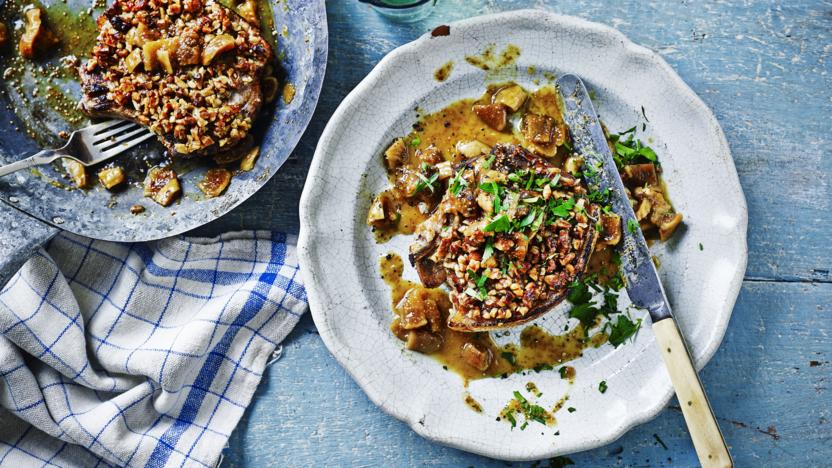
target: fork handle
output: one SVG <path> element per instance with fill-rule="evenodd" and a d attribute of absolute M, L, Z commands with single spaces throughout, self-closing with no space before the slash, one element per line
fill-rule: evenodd
<path fill-rule="evenodd" d="M 702 466 L 706 468 L 733 468 L 733 461 L 725 441 L 697 374 L 685 342 L 674 319 L 670 317 L 653 323 L 653 330 L 673 385 L 696 452 Z"/>
<path fill-rule="evenodd" d="M 29 157 L 0 167 L 0 177 L 25 169 L 35 166 L 51 163 L 51 162 L 60 157 L 66 157 L 63 153 L 57 150 L 48 149 L 39 152 Z"/>

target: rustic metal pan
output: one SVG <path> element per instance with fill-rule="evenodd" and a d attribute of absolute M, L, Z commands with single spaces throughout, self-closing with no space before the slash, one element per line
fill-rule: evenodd
<path fill-rule="evenodd" d="M 294 98 L 288 105 L 281 99 L 278 104 L 264 110 L 253 134 L 261 146 L 261 153 L 253 171 L 235 175 L 228 190 L 219 198 L 205 199 L 195 185 L 210 165 L 196 162 L 178 162 L 184 195 L 177 204 L 164 208 L 143 197 L 141 185 L 147 168 L 162 157 L 162 147 L 154 140 L 118 157 L 117 161 L 127 169 L 129 184 L 118 193 L 112 193 L 98 186 L 88 190 L 74 190 L 58 168 L 46 167 L 30 172 L 23 171 L 0 179 L 0 287 L 20 267 L 34 250 L 62 230 L 97 239 L 126 242 L 145 241 L 169 237 L 198 227 L 223 215 L 245 200 L 266 183 L 290 155 L 310 121 L 316 105 L 326 68 L 328 37 L 324 0 L 270 0 L 278 39 L 277 55 L 282 75 L 297 88 Z M 0 163 L 14 162 L 47 146 L 60 146 L 57 132 L 85 126 L 87 121 L 67 117 L 70 112 L 47 93 L 51 86 L 76 103 L 81 91 L 76 81 L 56 75 L 50 82 L 34 79 L 32 69 L 19 78 L 1 80 L 0 86 Z M 69 0 L 43 0 L 42 4 L 56 19 L 63 10 L 73 19 L 90 7 L 88 1 Z M 7 44 L 0 54 L 0 74 L 13 64 L 11 49 L 16 44 Z M 63 57 L 60 50 L 45 58 L 45 64 L 59 65 Z M 130 214 L 130 206 L 138 203 L 145 207 L 145 212 L 139 215 Z M 10 0 L 0 0 L 0 12 L 13 6 Z M 10 29 L 14 27 L 13 19 L 0 15 Z M 58 28 L 59 35 L 69 33 Z"/>

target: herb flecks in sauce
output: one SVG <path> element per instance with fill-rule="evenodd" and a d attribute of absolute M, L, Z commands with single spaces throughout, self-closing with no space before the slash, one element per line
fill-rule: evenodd
<path fill-rule="evenodd" d="M 513 392 L 514 397 L 503 409 L 500 413 L 501 420 L 510 424 L 512 429 L 519 426 L 520 430 L 525 430 L 531 422 L 549 426 L 556 424 L 556 420 L 553 414 L 535 402 L 531 401 L 520 392 Z"/>
<path fill-rule="evenodd" d="M 448 61 L 440 67 L 434 71 L 434 77 L 437 81 L 442 82 L 446 81 L 450 76 L 452 72 L 454 65 L 454 61 Z"/>
<path fill-rule="evenodd" d="M 480 403 L 469 394 L 466 391 L 465 395 L 464 400 L 467 406 L 477 413 L 482 413 L 483 409 Z"/>
<path fill-rule="evenodd" d="M 495 54 L 496 48 L 496 44 L 490 43 L 483 51 L 480 55 L 465 56 L 465 60 L 471 65 L 486 71 L 493 70 L 506 67 L 514 64 L 521 54 L 520 48 L 513 44 L 508 44 L 499 55 Z"/>

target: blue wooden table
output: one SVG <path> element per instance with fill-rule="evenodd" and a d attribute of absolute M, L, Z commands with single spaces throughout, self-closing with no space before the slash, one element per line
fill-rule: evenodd
<path fill-rule="evenodd" d="M 443 23 L 479 14 L 529 7 L 545 8 L 613 25 L 635 41 L 660 53 L 715 112 L 728 138 L 749 205 L 749 263 L 743 287 L 722 346 L 701 375 L 738 466 L 828 466 L 832 461 L 832 251 L 832 192 L 832 3 L 825 1 L 760 2 L 644 1 L 439 0 L 434 13 L 426 20 L 406 25 L 391 23 L 355 0 L 329 1 L 330 52 L 327 76 L 314 120 L 291 159 L 262 191 L 230 214 L 197 231 L 200 235 L 241 228 L 265 228 L 298 232 L 297 204 L 318 137 L 336 106 L 388 51 Z M 499 462 L 430 443 L 375 407 L 326 350 L 308 314 L 285 343 L 283 357 L 269 368 L 252 404 L 232 437 L 224 459 L 225 466 L 308 465 L 414 466 L 419 465 L 506 466 Z M 697 461 L 675 399 L 658 418 L 633 430 L 611 445 L 567 457 L 578 465 L 697 465 Z"/>

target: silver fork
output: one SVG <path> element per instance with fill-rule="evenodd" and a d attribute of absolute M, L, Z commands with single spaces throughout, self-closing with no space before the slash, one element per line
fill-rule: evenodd
<path fill-rule="evenodd" d="M 91 166 L 107 160 L 127 150 L 152 137 L 153 133 L 137 124 L 129 121 L 113 119 L 89 126 L 76 131 L 71 134 L 66 145 L 58 149 L 46 149 L 24 159 L 0 167 L 0 177 L 24 169 L 53 162 L 57 159 L 65 158 L 73 160 L 86 166 Z"/>

